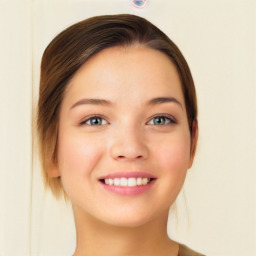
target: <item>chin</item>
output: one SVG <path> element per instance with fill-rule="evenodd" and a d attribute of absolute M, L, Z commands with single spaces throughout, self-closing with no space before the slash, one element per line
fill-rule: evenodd
<path fill-rule="evenodd" d="M 101 220 L 107 224 L 113 226 L 121 228 L 134 228 L 141 227 L 159 220 L 165 218 L 167 220 L 169 209 L 169 208 L 161 214 L 153 213 L 151 209 L 151 211 L 143 212 L 138 212 L 140 211 L 135 212 L 131 211 L 132 212 L 126 212 L 118 213 L 116 211 L 114 215 L 113 213 L 115 212 L 109 213 L 109 214 L 104 216 Z"/>

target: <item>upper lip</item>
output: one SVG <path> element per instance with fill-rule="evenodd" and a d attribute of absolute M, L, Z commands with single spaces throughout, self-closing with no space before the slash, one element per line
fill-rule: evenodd
<path fill-rule="evenodd" d="M 155 178 L 153 179 L 157 178 L 152 174 L 148 172 L 142 171 L 129 171 L 125 172 L 116 172 L 104 175 L 104 176 L 99 177 L 99 180 L 104 179 L 112 178 L 110 179 L 119 178 L 129 178 L 133 177 L 136 178 L 140 177 L 147 178 Z"/>

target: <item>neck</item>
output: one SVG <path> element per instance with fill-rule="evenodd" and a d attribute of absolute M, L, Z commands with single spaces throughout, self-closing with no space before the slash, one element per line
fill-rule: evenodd
<path fill-rule="evenodd" d="M 77 240 L 76 249 L 74 256 L 86 256 L 90 255 L 99 256 L 140 256 L 144 255 L 151 256 L 178 256 L 178 244 L 168 238 L 167 231 L 167 224 L 168 212 L 161 218 L 139 226 L 133 227 L 119 227 L 107 224 L 100 221 L 85 213 L 79 214 L 73 206 L 75 219 Z"/>

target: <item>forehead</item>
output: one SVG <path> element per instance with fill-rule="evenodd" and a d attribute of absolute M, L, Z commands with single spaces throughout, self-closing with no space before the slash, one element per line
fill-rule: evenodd
<path fill-rule="evenodd" d="M 109 98 L 114 101 L 124 101 L 130 97 L 135 100 L 141 101 L 142 98 L 148 99 L 158 96 L 170 96 L 179 98 L 180 101 L 183 102 L 183 97 L 180 80 L 176 68 L 167 55 L 157 50 L 138 45 L 126 47 L 113 47 L 105 49 L 89 59 L 76 73 L 67 88 L 66 95 L 70 98 L 75 98 L 84 96 Z"/>

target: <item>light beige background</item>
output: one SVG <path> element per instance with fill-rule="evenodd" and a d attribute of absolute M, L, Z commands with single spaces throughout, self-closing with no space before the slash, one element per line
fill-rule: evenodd
<path fill-rule="evenodd" d="M 49 193 L 45 193 L 42 185 L 39 166 L 32 132 L 38 89 L 40 59 L 43 51 L 52 38 L 68 25 L 93 15 L 121 13 L 132 13 L 145 17 L 158 26 L 174 40 L 183 52 L 191 68 L 197 89 L 199 105 L 199 117 L 200 137 L 195 164 L 188 174 L 183 191 L 177 200 L 178 210 L 178 218 L 171 214 L 168 228 L 169 236 L 211 256 L 233 256 L 256 255 L 256 187 L 256 163 L 256 126 L 255 122 L 256 102 L 256 6 L 255 1 L 245 0 L 151 0 L 143 10 L 133 8 L 128 0 L 60 0 L 7 0 L 0 0 L 0 256 L 71 256 L 75 245 L 75 231 L 70 206 L 63 202 L 57 203 Z"/>

